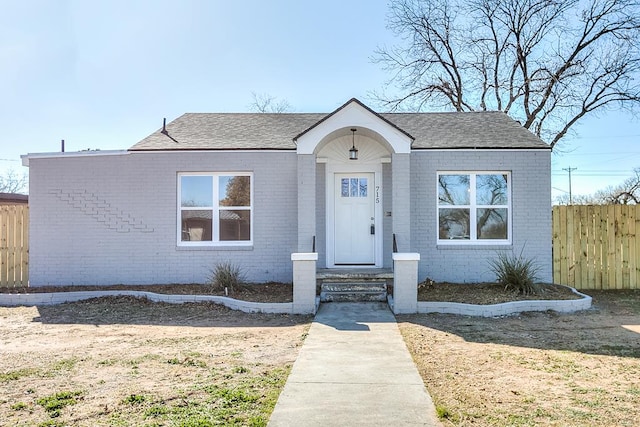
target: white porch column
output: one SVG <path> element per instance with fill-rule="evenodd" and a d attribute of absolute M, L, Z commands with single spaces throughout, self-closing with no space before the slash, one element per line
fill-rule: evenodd
<path fill-rule="evenodd" d="M 417 298 L 418 276 L 418 264 L 420 257 L 420 253 L 393 253 L 394 268 L 393 309 L 395 314 L 408 314 L 417 312 Z"/>
<path fill-rule="evenodd" d="M 318 253 L 292 253 L 291 258 L 293 265 L 293 314 L 314 314 L 316 310 L 316 264 L 318 257 Z"/>
<path fill-rule="evenodd" d="M 298 180 L 298 196 L 297 200 L 298 206 L 298 251 L 303 253 L 312 251 L 312 245 L 313 237 L 316 232 L 316 156 L 313 154 L 298 154 L 297 170 Z"/>
<path fill-rule="evenodd" d="M 394 153 L 392 157 L 392 226 L 393 232 L 396 236 L 399 252 L 407 251 L 411 250 L 410 213 L 410 200 L 411 196 L 410 181 L 410 154 L 406 153 Z"/>

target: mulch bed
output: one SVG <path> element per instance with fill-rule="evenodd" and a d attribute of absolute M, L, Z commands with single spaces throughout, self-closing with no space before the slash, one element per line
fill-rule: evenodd
<path fill-rule="evenodd" d="M 485 305 L 503 303 L 512 301 L 527 300 L 563 300 L 580 299 L 581 297 L 572 292 L 572 290 L 564 286 L 552 284 L 548 284 L 540 285 L 540 290 L 537 294 L 529 295 L 521 295 L 516 292 L 512 292 L 506 291 L 502 285 L 495 283 L 483 283 L 461 284 L 449 283 L 445 282 L 439 283 L 428 280 L 419 284 L 418 293 L 418 301 L 439 301 L 454 302 Z"/>
<path fill-rule="evenodd" d="M 229 290 L 225 294 L 224 289 L 215 289 L 211 286 L 200 284 L 142 285 L 121 285 L 99 286 L 84 285 L 64 286 L 22 287 L 0 287 L 0 293 L 39 293 L 85 291 L 126 290 L 144 291 L 163 294 L 184 295 L 205 295 L 228 296 L 232 298 L 245 301 L 270 303 L 287 302 L 293 302 L 293 284 L 274 282 L 257 284 L 245 284 Z"/>
<path fill-rule="evenodd" d="M 223 290 L 215 289 L 211 286 L 200 284 L 142 285 L 122 285 L 100 286 L 81 285 L 73 286 L 15 287 L 0 287 L 0 293 L 32 293 L 111 290 L 132 290 L 145 291 L 164 294 L 187 295 L 208 295 L 227 296 L 240 300 L 255 302 L 275 303 L 282 302 L 293 302 L 293 286 L 289 283 L 270 282 L 258 284 L 245 284 L 229 290 L 227 294 Z M 512 301 L 525 300 L 567 300 L 581 298 L 566 287 L 550 284 L 541 286 L 541 291 L 534 295 L 520 295 L 514 292 L 506 292 L 503 286 L 496 283 L 457 284 L 444 282 L 440 283 L 427 280 L 419 284 L 418 291 L 418 301 L 427 301 L 456 302 L 474 304 L 494 304 Z"/>

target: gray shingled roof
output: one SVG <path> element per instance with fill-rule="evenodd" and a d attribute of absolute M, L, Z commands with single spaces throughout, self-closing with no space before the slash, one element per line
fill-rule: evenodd
<path fill-rule="evenodd" d="M 133 146 L 129 150 L 136 151 L 167 150 L 258 150 L 262 149 L 279 150 L 295 150 L 296 146 L 293 139 L 326 117 L 325 113 L 289 113 L 275 114 L 253 113 L 186 113 L 166 126 L 167 134 L 163 134 L 160 129 Z M 384 113 L 379 115 L 415 138 L 412 149 L 455 149 L 470 148 L 485 149 L 508 148 L 549 149 L 548 145 L 502 112 L 454 112 L 450 113 Z"/>

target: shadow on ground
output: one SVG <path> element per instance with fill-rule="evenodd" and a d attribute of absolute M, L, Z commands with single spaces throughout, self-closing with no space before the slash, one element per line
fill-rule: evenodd
<path fill-rule="evenodd" d="M 482 318 L 465 316 L 438 314 L 406 315 L 397 316 L 398 321 L 410 323 L 456 335 L 469 342 L 502 344 L 529 348 L 572 351 L 593 354 L 640 358 L 640 291 L 584 291 L 593 297 L 593 309 L 570 314 L 561 314 L 551 311 L 539 313 L 535 312 L 496 318 Z"/>

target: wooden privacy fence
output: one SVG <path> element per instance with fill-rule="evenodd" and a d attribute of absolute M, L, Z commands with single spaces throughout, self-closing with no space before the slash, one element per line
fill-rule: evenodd
<path fill-rule="evenodd" d="M 640 289 L 640 205 L 581 205 L 577 206 L 553 206 L 553 278 L 555 283 L 564 284 L 580 289 Z"/>
<path fill-rule="evenodd" d="M 29 216 L 28 206 L 24 205 L 0 205 L 0 286 L 28 286 L 28 214 Z"/>

